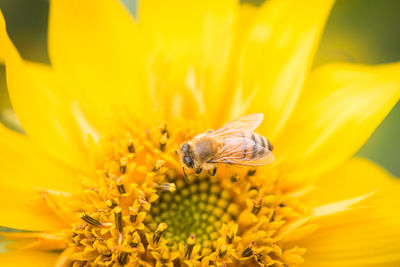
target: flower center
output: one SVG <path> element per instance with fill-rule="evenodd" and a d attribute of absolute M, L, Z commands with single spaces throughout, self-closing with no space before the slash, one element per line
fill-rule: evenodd
<path fill-rule="evenodd" d="M 229 190 L 224 190 L 218 181 L 218 177 L 201 176 L 191 181 L 185 181 L 181 179 L 176 182 L 177 191 L 173 192 L 166 191 L 161 193 L 159 198 L 151 207 L 149 216 L 145 220 L 150 229 L 154 231 L 161 222 L 165 222 L 168 226 L 165 235 L 169 245 L 175 250 L 178 248 L 179 243 L 185 243 L 188 238 L 193 234 L 196 238 L 196 243 L 201 245 L 204 248 L 212 248 L 213 241 L 217 240 L 222 223 L 227 223 L 235 219 L 237 215 L 238 205 L 233 202 L 232 196 Z"/>

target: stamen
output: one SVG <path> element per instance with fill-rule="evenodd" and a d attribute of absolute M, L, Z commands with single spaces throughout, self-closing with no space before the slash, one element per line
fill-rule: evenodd
<path fill-rule="evenodd" d="M 222 244 L 221 248 L 219 250 L 219 256 L 221 259 L 225 256 L 227 252 L 226 245 L 224 244 Z"/>
<path fill-rule="evenodd" d="M 110 199 L 106 201 L 106 205 L 111 209 L 115 208 L 118 204 L 118 203 L 113 200 L 110 200 Z"/>
<path fill-rule="evenodd" d="M 264 257 L 261 253 L 257 253 L 253 255 L 255 255 L 255 260 L 260 263 L 264 266 L 265 266 L 266 262 L 264 261 Z"/>
<path fill-rule="evenodd" d="M 137 214 L 135 215 L 130 215 L 130 221 L 133 223 L 135 223 L 137 219 Z"/>
<path fill-rule="evenodd" d="M 139 210 L 139 205 L 138 207 L 137 202 L 135 202 L 133 207 L 129 207 L 129 210 L 131 214 L 130 215 L 130 221 L 133 223 L 137 222 L 136 221 Z"/>
<path fill-rule="evenodd" d="M 156 172 L 161 169 L 164 165 L 165 161 L 160 159 L 161 160 L 157 160 L 152 170 L 154 172 Z"/>
<path fill-rule="evenodd" d="M 122 215 L 122 211 L 121 207 L 116 207 L 114 211 L 115 223 L 117 229 L 119 233 L 122 233 L 123 229 Z"/>
<path fill-rule="evenodd" d="M 176 191 L 176 185 L 173 183 L 162 183 L 158 184 L 154 184 L 154 187 L 162 190 L 172 192 Z"/>
<path fill-rule="evenodd" d="M 238 181 L 239 179 L 239 175 L 237 174 L 233 174 L 235 175 L 232 175 L 230 179 L 232 181 L 230 182 L 234 182 L 233 183 Z"/>
<path fill-rule="evenodd" d="M 254 205 L 252 209 L 252 213 L 255 215 L 257 215 L 261 209 L 262 208 L 263 200 L 261 197 L 258 202 L 254 201 L 253 200 L 253 205 Z"/>
<path fill-rule="evenodd" d="M 164 135 L 165 134 L 168 139 L 170 137 L 169 133 L 167 129 L 167 126 L 165 122 L 159 122 L 158 128 L 160 129 L 161 133 L 162 134 Z"/>
<path fill-rule="evenodd" d="M 251 169 L 250 171 L 249 169 L 247 175 L 250 176 L 254 176 L 256 172 L 256 169 Z"/>
<path fill-rule="evenodd" d="M 126 158 L 124 157 L 120 159 L 120 172 L 123 174 L 125 174 L 127 169 L 127 164 L 128 162 Z"/>
<path fill-rule="evenodd" d="M 82 214 L 81 214 L 80 218 L 86 222 L 87 223 L 91 225 L 99 227 L 103 225 L 101 222 L 94 218 L 84 213 Z"/>
<path fill-rule="evenodd" d="M 158 243 L 160 239 L 162 234 L 164 233 L 167 228 L 168 227 L 166 223 L 160 223 L 157 228 L 154 234 L 153 239 L 153 243 L 156 244 Z"/>
<path fill-rule="evenodd" d="M 117 188 L 120 194 L 125 194 L 126 192 L 125 188 L 123 184 L 117 184 Z"/>
<path fill-rule="evenodd" d="M 125 265 L 127 263 L 128 257 L 130 253 L 125 251 L 121 251 L 118 258 L 118 262 L 122 265 Z"/>
<path fill-rule="evenodd" d="M 160 141 L 160 150 L 164 152 L 166 147 L 168 137 L 166 133 L 164 133 L 161 138 Z"/>
<path fill-rule="evenodd" d="M 125 177 L 124 175 L 120 177 L 118 177 L 114 175 L 108 174 L 110 173 L 105 172 L 106 176 L 106 177 L 111 178 L 116 182 L 117 186 L 117 188 L 120 194 L 125 194 L 126 192 L 124 185 L 121 182 L 122 178 Z"/>
<path fill-rule="evenodd" d="M 133 249 L 134 248 L 138 247 L 138 245 L 140 241 L 140 237 L 138 233 L 136 231 L 133 235 L 133 237 L 130 243 L 130 245 Z"/>
<path fill-rule="evenodd" d="M 135 153 L 135 149 L 133 143 L 132 137 L 129 133 L 128 135 L 128 139 L 127 137 L 128 141 L 128 145 L 127 149 L 128 147 L 128 152 L 132 154 Z"/>
<path fill-rule="evenodd" d="M 254 245 L 254 241 L 242 252 L 241 256 L 242 254 L 242 257 L 249 257 L 253 255 L 253 249 L 252 249 Z"/>
<path fill-rule="evenodd" d="M 192 235 L 187 239 L 187 243 L 185 247 L 185 258 L 189 259 L 190 258 L 193 251 L 193 250 L 195 243 L 195 237 L 196 236 Z"/>
<path fill-rule="evenodd" d="M 226 236 L 226 241 L 228 244 L 232 244 L 233 242 L 234 237 L 234 233 L 232 232 L 230 228 L 228 228 L 228 232 Z"/>

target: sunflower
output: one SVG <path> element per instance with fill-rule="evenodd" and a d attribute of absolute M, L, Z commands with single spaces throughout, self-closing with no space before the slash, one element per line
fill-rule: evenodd
<path fill-rule="evenodd" d="M 352 157 L 400 98 L 400 63 L 372 66 L 337 63 L 311 69 L 314 55 L 333 1 L 269 0 L 258 8 L 235 1 L 140 1 L 135 18 L 116 0 L 52 0 L 50 6 L 49 39 L 50 66 L 23 60 L 7 36 L 4 18 L 0 22 L 0 59 L 6 66 L 7 83 L 12 104 L 25 133 L 19 134 L 1 126 L 0 131 L 1 212 L 0 225 L 15 230 L 2 232 L 9 251 L 0 255 L 1 266 L 163 266 L 300 266 L 398 266 L 400 262 L 399 182 L 378 166 L 364 159 Z M 268 137 L 274 146 L 275 163 L 259 168 L 220 166 L 216 176 L 205 174 L 184 176 L 175 152 L 181 143 L 206 130 L 218 128 L 227 121 L 252 112 L 263 112 L 267 118 L 257 131 Z"/>

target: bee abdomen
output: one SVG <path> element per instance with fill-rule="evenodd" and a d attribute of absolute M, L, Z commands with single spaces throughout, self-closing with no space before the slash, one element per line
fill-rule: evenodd
<path fill-rule="evenodd" d="M 263 136 L 259 134 L 255 133 L 252 133 L 251 138 L 254 143 L 253 144 L 252 148 L 252 152 L 250 156 L 251 159 L 254 159 L 257 155 L 261 156 L 267 153 L 267 150 L 272 151 L 273 148 L 269 141 Z M 260 148 L 265 148 L 268 150 L 262 149 Z"/>

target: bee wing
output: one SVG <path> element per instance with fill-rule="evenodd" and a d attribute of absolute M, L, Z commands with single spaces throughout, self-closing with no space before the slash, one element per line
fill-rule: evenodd
<path fill-rule="evenodd" d="M 268 150 L 268 148 L 258 145 L 248 136 L 233 136 L 224 140 L 225 144 L 220 151 L 210 163 L 220 163 L 240 165 L 254 166 L 258 166 L 265 165 L 274 161 L 274 157 L 271 151 Z"/>
<path fill-rule="evenodd" d="M 223 138 L 236 133 L 250 133 L 254 131 L 261 123 L 263 120 L 264 115 L 261 113 L 254 113 L 242 117 L 232 121 L 226 124 L 220 128 L 208 134 L 209 135 L 215 138 Z"/>

